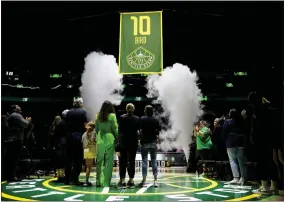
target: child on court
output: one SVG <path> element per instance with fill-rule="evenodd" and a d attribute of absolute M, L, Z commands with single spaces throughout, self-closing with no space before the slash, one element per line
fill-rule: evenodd
<path fill-rule="evenodd" d="M 83 134 L 82 139 L 83 146 L 84 150 L 84 156 L 86 168 L 86 181 L 84 185 L 87 186 L 92 186 L 91 181 L 90 183 L 89 178 L 94 159 L 96 159 L 96 136 L 94 132 L 95 126 L 95 124 L 91 122 L 90 122 L 86 124 L 86 132 Z"/>

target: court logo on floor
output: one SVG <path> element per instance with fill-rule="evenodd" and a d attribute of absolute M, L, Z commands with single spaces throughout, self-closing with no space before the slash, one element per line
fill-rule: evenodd
<path fill-rule="evenodd" d="M 159 188 L 154 187 L 151 179 L 147 180 L 147 185 L 143 187 L 138 186 L 141 179 L 135 177 L 135 182 L 137 185 L 134 189 L 118 189 L 115 184 L 118 180 L 113 176 L 112 186 L 103 188 L 89 187 L 67 186 L 63 184 L 57 183 L 55 178 L 43 179 L 28 179 L 17 182 L 2 182 L 2 192 L 1 196 L 2 200 L 31 201 L 166 201 L 220 201 L 227 200 L 231 201 L 252 200 L 259 200 L 259 195 L 252 193 L 252 188 L 249 186 L 240 186 L 226 185 L 209 179 L 196 177 L 192 175 L 180 174 L 167 174 L 159 178 Z M 96 178 L 89 178 L 94 181 Z"/>

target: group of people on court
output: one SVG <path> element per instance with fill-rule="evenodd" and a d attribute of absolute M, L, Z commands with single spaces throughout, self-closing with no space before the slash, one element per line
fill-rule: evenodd
<path fill-rule="evenodd" d="M 100 111 L 97 115 L 94 121 L 89 121 L 86 112 L 82 107 L 82 100 L 79 99 L 74 102 L 73 108 L 66 113 L 65 118 L 65 125 L 67 134 L 65 148 L 65 174 L 64 183 L 67 184 L 91 186 L 92 184 L 89 180 L 91 170 L 94 160 L 96 160 L 96 187 L 109 187 L 111 183 L 114 161 L 115 151 L 119 159 L 119 169 L 120 179 L 118 183 L 118 187 L 125 188 L 134 188 L 135 163 L 136 153 L 138 148 L 139 140 L 141 145 L 142 165 L 142 172 L 143 178 L 139 186 L 144 186 L 146 181 L 148 166 L 148 153 L 150 152 L 152 166 L 154 178 L 154 186 L 157 187 L 157 165 L 156 160 L 158 135 L 160 130 L 159 121 L 153 117 L 153 108 L 149 104 L 145 108 L 145 116 L 140 118 L 134 115 L 135 106 L 131 103 L 126 106 L 126 114 L 122 115 L 117 122 L 117 120 L 112 102 L 106 101 L 103 103 Z M 84 183 L 79 182 L 79 178 L 82 167 L 83 155 L 86 163 L 86 179 Z M 126 170 L 128 171 L 129 180 L 126 184 Z M 63 179 L 61 175 L 58 180 L 60 181 Z"/>
<path fill-rule="evenodd" d="M 217 149 L 217 160 L 225 160 L 226 152 L 230 163 L 233 176 L 233 180 L 225 184 L 244 185 L 247 178 L 245 162 L 246 162 L 246 156 L 250 156 L 254 151 L 256 155 L 255 160 L 257 164 L 256 168 L 258 176 L 261 181 L 261 187 L 252 192 L 267 195 L 274 194 L 278 194 L 277 182 L 281 173 L 277 162 L 283 163 L 281 131 L 281 119 L 280 114 L 277 109 L 272 107 L 269 101 L 261 96 L 256 92 L 251 92 L 248 97 L 249 105 L 246 110 L 243 110 L 241 114 L 235 109 L 230 110 L 228 118 L 223 118 L 225 117 L 215 119 L 212 133 L 209 128 L 209 122 L 202 120 L 199 125 L 194 128 L 194 135 L 196 139 L 197 150 L 199 155 L 202 160 L 212 160 L 212 154 Z M 203 164 L 203 175 L 211 169 L 204 164 Z M 225 156 L 222 152 L 225 151 Z"/>

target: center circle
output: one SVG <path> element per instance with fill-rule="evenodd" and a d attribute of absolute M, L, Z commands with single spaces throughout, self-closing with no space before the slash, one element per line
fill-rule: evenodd
<path fill-rule="evenodd" d="M 180 191 L 168 192 L 148 193 L 143 193 L 139 194 L 133 193 L 127 193 L 123 192 L 123 193 L 118 192 L 106 193 L 90 191 L 76 190 L 66 189 L 62 187 L 57 187 L 50 184 L 50 182 L 57 180 L 55 179 L 57 178 L 53 178 L 43 182 L 42 184 L 44 187 L 58 191 L 74 193 L 82 194 L 101 195 L 112 195 L 117 194 L 121 196 L 147 196 L 160 195 L 179 194 L 190 193 L 195 192 L 202 191 L 214 188 L 218 185 L 218 183 L 212 180 L 205 178 L 200 178 L 201 181 L 201 179 L 210 183 L 211 183 L 209 186 L 201 188 L 189 188 L 182 186 L 177 186 L 175 187 L 185 189 L 187 190 Z M 190 177 L 185 175 L 183 176 L 175 176 L 169 178 L 171 178 Z"/>

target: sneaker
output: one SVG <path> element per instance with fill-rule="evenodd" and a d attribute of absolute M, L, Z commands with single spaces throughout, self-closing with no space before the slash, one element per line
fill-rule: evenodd
<path fill-rule="evenodd" d="M 143 181 L 138 185 L 141 187 L 147 186 L 146 185 L 145 181 Z"/>
<path fill-rule="evenodd" d="M 205 177 L 206 176 L 204 172 L 203 173 L 198 176 L 200 177 Z"/>
<path fill-rule="evenodd" d="M 158 184 L 156 180 L 155 180 L 153 185 L 156 189 L 158 186 Z"/>
<path fill-rule="evenodd" d="M 242 186 L 243 186 L 245 182 L 244 178 L 240 178 L 240 180 L 236 183 L 238 184 Z"/>
<path fill-rule="evenodd" d="M 119 181 L 117 185 L 117 187 L 124 189 L 126 189 L 126 183 L 124 182 Z"/>
<path fill-rule="evenodd" d="M 134 182 L 128 181 L 127 186 L 128 187 L 132 189 L 136 186 L 135 185 Z"/>
<path fill-rule="evenodd" d="M 266 190 L 261 186 L 260 188 L 252 191 L 254 194 L 259 194 L 267 196 L 272 195 L 272 193 L 270 189 L 269 188 Z"/>
<path fill-rule="evenodd" d="M 224 183 L 224 184 L 228 185 L 233 184 L 238 184 L 239 180 L 237 179 L 233 179 L 232 181 Z"/>
<path fill-rule="evenodd" d="M 88 181 L 84 183 L 83 186 L 87 187 L 92 186 L 92 183 Z"/>
<path fill-rule="evenodd" d="M 81 186 L 85 184 L 79 181 L 74 181 L 70 183 L 70 185 Z"/>

